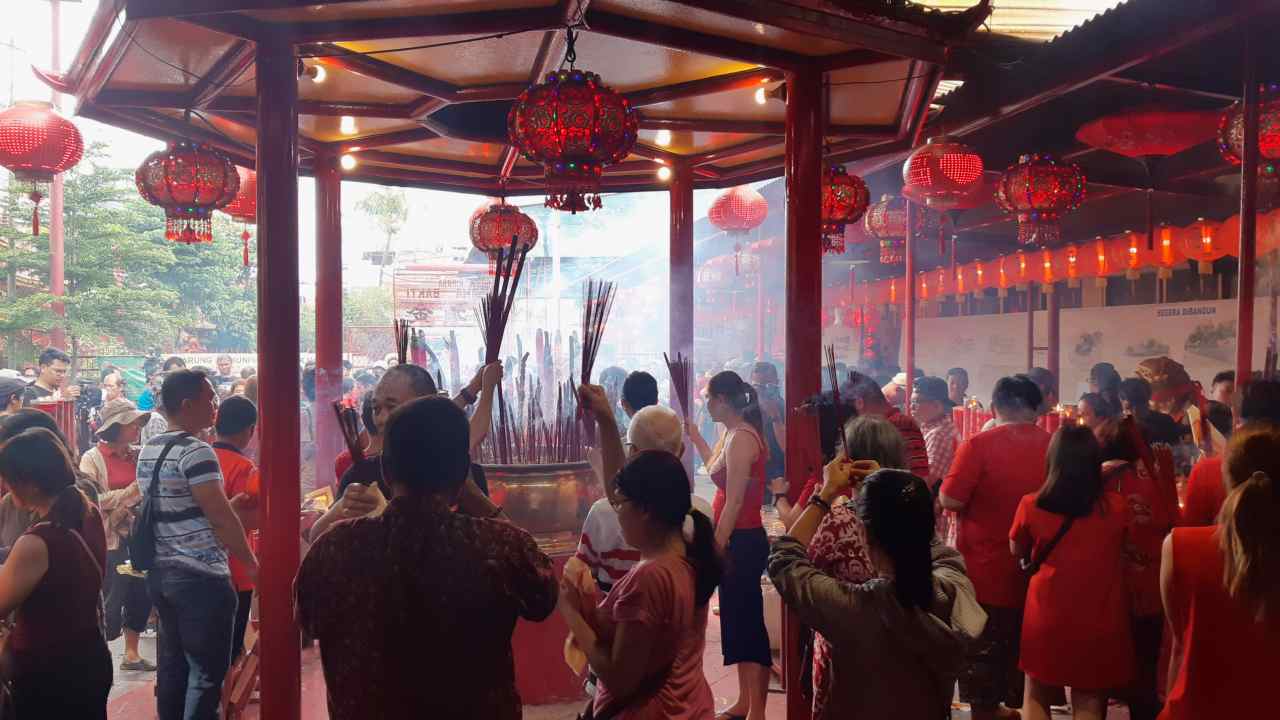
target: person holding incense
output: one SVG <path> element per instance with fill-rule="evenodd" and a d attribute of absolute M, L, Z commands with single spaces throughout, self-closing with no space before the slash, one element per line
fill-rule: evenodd
<path fill-rule="evenodd" d="M 725 552 L 727 570 L 720 584 L 722 647 L 725 665 L 738 665 L 739 699 L 718 717 L 728 719 L 764 720 L 772 658 L 765 622 L 760 578 L 767 562 L 769 547 L 760 512 L 765 488 L 765 467 L 769 452 L 765 441 L 758 392 L 733 371 L 722 371 L 711 378 L 706 391 L 707 409 L 712 419 L 726 428 L 712 448 L 691 422 L 685 426 L 717 489 L 713 502 L 716 543 Z"/>

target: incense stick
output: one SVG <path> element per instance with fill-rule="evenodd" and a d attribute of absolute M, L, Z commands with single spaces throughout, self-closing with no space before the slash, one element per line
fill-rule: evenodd
<path fill-rule="evenodd" d="M 611 282 L 589 279 L 585 287 L 582 329 L 582 347 L 581 384 L 589 384 L 592 372 L 605 328 L 611 311 L 615 293 L 615 285 Z"/>
<path fill-rule="evenodd" d="M 681 409 L 683 417 L 689 418 L 690 399 L 689 395 L 691 364 L 681 353 L 677 352 L 675 361 L 671 360 L 664 351 L 663 356 L 670 375 L 674 392 Z"/>
<path fill-rule="evenodd" d="M 832 391 L 834 401 L 838 404 L 840 400 L 839 386 L 836 366 L 834 345 L 828 345 L 824 348 L 824 352 L 827 363 L 827 369 Z"/>
<path fill-rule="evenodd" d="M 358 416 L 355 410 L 344 405 L 340 402 L 334 401 L 332 405 L 336 415 L 339 429 L 353 461 L 358 463 L 364 459 L 364 453 L 359 441 Z"/>
<path fill-rule="evenodd" d="M 492 289 L 481 301 L 477 317 L 485 338 L 485 365 L 500 360 L 502 341 L 525 264 L 529 248 L 520 246 L 517 237 L 513 235 L 510 247 L 498 251 L 497 268 Z"/>

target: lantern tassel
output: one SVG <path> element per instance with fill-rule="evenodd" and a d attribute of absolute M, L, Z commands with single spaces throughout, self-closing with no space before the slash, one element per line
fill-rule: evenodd
<path fill-rule="evenodd" d="M 32 216 L 32 237 L 38 237 L 40 233 L 40 228 L 39 205 L 43 198 L 42 193 L 37 189 L 33 189 L 29 195 L 34 204 Z"/>
<path fill-rule="evenodd" d="M 243 266 L 247 268 L 249 265 L 250 250 L 249 246 L 250 234 L 246 228 L 242 231 L 243 253 Z"/>

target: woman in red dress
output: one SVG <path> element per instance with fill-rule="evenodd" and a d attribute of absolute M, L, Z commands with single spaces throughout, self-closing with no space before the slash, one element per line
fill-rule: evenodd
<path fill-rule="evenodd" d="M 1022 497 L 1010 533 L 1011 550 L 1017 558 L 1030 558 L 1028 572 L 1034 573 L 1029 585 L 1022 628 L 1020 666 L 1027 676 L 1023 714 L 1026 720 L 1049 720 L 1051 700 L 1065 687 L 1071 687 L 1074 719 L 1102 720 L 1107 710 L 1107 688 L 1124 687 L 1132 680 L 1134 660 L 1122 556 L 1128 514 L 1125 499 L 1104 486 L 1099 445 L 1088 427 L 1063 427 L 1052 439 L 1047 458 L 1047 480 L 1038 493 Z"/>
<path fill-rule="evenodd" d="M 1095 429 L 1095 435 L 1102 447 L 1103 473 L 1106 488 L 1119 494 L 1127 504 L 1129 521 L 1123 553 L 1126 586 L 1128 591 L 1136 662 L 1134 682 L 1127 688 L 1116 688 L 1115 696 L 1125 701 L 1129 708 L 1131 720 L 1155 720 L 1160 711 L 1158 669 L 1165 621 L 1159 587 L 1159 561 L 1162 542 L 1180 518 L 1172 451 L 1167 445 L 1148 446 L 1134 418 L 1129 416 L 1119 420 L 1110 420 Z"/>
<path fill-rule="evenodd" d="M 1160 579 L 1161 593 L 1174 637 L 1170 674 L 1172 685 L 1161 720 L 1201 720 L 1207 718 L 1259 718 L 1275 716 L 1275 676 L 1280 664 L 1280 429 L 1272 424 L 1242 427 L 1233 434 L 1225 454 L 1223 472 L 1229 492 L 1216 526 L 1176 528 L 1164 543 Z"/>

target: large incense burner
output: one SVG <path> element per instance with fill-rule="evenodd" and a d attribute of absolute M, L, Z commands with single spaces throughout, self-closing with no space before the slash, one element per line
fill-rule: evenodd
<path fill-rule="evenodd" d="M 570 554 L 576 546 L 583 522 L 591 505 L 604 494 L 591 466 L 585 462 L 531 465 L 483 465 L 492 500 L 501 506 L 514 524 L 530 532 L 536 539 L 541 549 L 549 554 Z"/>

